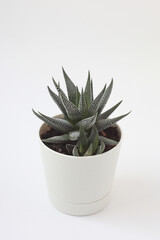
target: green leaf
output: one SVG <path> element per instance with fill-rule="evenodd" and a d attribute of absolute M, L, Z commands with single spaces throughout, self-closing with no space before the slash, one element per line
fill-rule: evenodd
<path fill-rule="evenodd" d="M 84 149 L 86 149 L 86 148 L 88 145 L 88 140 L 85 133 L 84 129 L 81 125 L 80 127 L 80 131 L 79 142 L 82 143 Z"/>
<path fill-rule="evenodd" d="M 53 128 L 59 131 L 60 132 L 65 133 L 70 131 L 73 130 L 73 126 L 67 121 L 63 119 L 57 118 L 51 118 L 39 112 L 40 113 L 36 113 L 32 108 L 33 113 L 39 118 L 47 124 L 52 128 Z"/>
<path fill-rule="evenodd" d="M 63 134 L 65 135 L 56 136 L 45 139 L 42 139 L 43 142 L 50 143 L 63 143 L 69 141 L 70 139 L 68 134 Z"/>
<path fill-rule="evenodd" d="M 110 96 L 113 86 L 113 79 L 112 79 L 110 84 L 106 90 L 105 91 L 100 101 L 100 104 L 98 108 L 98 113 L 100 114 L 105 106 Z"/>
<path fill-rule="evenodd" d="M 67 99 L 67 97 L 63 91 L 60 87 L 60 86 L 59 82 L 58 85 L 52 76 L 52 78 L 53 82 L 59 94 L 60 94 L 64 97 L 63 98 Z"/>
<path fill-rule="evenodd" d="M 94 154 L 97 150 L 99 142 L 99 138 L 98 131 L 95 136 L 95 138 L 93 142 L 93 147 L 92 154 Z"/>
<path fill-rule="evenodd" d="M 101 136 L 99 136 L 99 139 L 103 141 L 106 145 L 111 145 L 111 146 L 119 144 L 118 143 L 118 142 L 108 138 Z"/>
<path fill-rule="evenodd" d="M 109 117 L 115 110 L 122 102 L 121 100 L 120 102 L 115 105 L 111 108 L 105 112 L 101 114 L 98 118 L 98 120 L 105 119 Z"/>
<path fill-rule="evenodd" d="M 63 73 L 67 89 L 68 95 L 69 100 L 76 105 L 76 94 L 77 90 L 75 85 L 74 84 L 68 76 L 63 68 L 62 69 Z"/>
<path fill-rule="evenodd" d="M 95 123 L 96 122 L 97 114 L 96 115 L 83 119 L 76 124 L 75 127 L 80 127 L 81 126 L 86 130 L 90 129 Z"/>
<path fill-rule="evenodd" d="M 66 148 L 69 154 L 72 154 L 73 148 L 76 146 L 71 144 L 66 144 Z"/>
<path fill-rule="evenodd" d="M 128 113 L 115 118 L 109 119 L 105 119 L 97 121 L 96 125 L 99 132 L 111 126 L 126 116 L 130 113 L 131 112 Z"/>
<path fill-rule="evenodd" d="M 80 97 L 80 93 L 78 87 L 76 85 L 76 105 L 78 108 Z"/>
<path fill-rule="evenodd" d="M 86 100 L 83 90 L 83 88 L 80 96 L 79 107 L 79 111 L 82 113 L 82 117 L 85 118 L 88 116 L 88 109 Z"/>
<path fill-rule="evenodd" d="M 72 152 L 73 156 L 79 156 L 79 154 L 77 146 L 74 147 Z"/>
<path fill-rule="evenodd" d="M 60 97 L 53 92 L 49 87 L 48 85 L 48 90 L 50 94 L 50 95 L 59 108 L 62 112 L 65 117 L 66 119 L 67 117 L 67 113 L 62 101 Z"/>
<path fill-rule="evenodd" d="M 92 115 L 96 113 L 98 109 L 101 99 L 105 91 L 106 87 L 106 84 L 103 89 L 98 95 L 95 99 L 93 102 L 92 100 L 92 102 L 89 109 L 89 114 Z"/>
<path fill-rule="evenodd" d="M 103 153 L 105 149 L 105 145 L 103 141 L 101 139 L 100 144 L 97 149 L 96 155 L 99 154 Z"/>
<path fill-rule="evenodd" d="M 84 155 L 84 150 L 83 145 L 84 144 L 80 143 L 78 148 L 79 150 L 80 155 Z"/>
<path fill-rule="evenodd" d="M 62 100 L 68 116 L 71 121 L 74 122 L 78 122 L 82 117 L 80 112 L 76 106 L 71 102 L 67 99 L 62 96 L 64 95 L 60 93 L 60 96 Z"/>
<path fill-rule="evenodd" d="M 88 108 L 89 108 L 93 98 L 93 94 L 92 89 L 90 75 L 90 71 L 88 71 L 88 77 L 86 85 L 84 94 L 85 94 L 87 104 Z"/>
<path fill-rule="evenodd" d="M 75 141 L 78 140 L 80 133 L 81 132 L 74 130 L 76 131 L 73 131 L 69 132 L 69 137 L 71 141 Z"/>
<path fill-rule="evenodd" d="M 92 154 L 93 149 L 92 142 L 89 147 L 85 153 L 84 156 L 91 156 Z"/>

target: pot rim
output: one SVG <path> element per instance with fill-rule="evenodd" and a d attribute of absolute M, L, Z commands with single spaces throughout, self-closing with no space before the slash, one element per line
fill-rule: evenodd
<path fill-rule="evenodd" d="M 53 150 L 54 149 L 51 149 L 44 144 L 40 136 L 42 128 L 43 127 L 46 125 L 47 127 L 47 125 L 48 124 L 44 123 L 40 126 L 39 131 L 39 141 L 41 145 L 42 143 L 43 147 L 45 147 L 48 151 L 52 151 L 51 152 L 61 156 L 63 156 L 67 158 L 73 158 L 77 159 L 77 160 L 81 158 L 86 159 L 84 158 L 90 159 L 88 158 L 92 159 L 95 158 L 100 155 L 103 155 L 115 150 L 121 143 L 122 142 L 122 138 L 123 136 L 121 126 L 120 128 L 119 124 L 115 124 L 113 125 L 117 126 L 120 133 L 120 140 L 117 145 L 108 151 L 104 152 L 100 154 L 88 156 L 77 156 L 69 155 L 61 153 L 58 152 Z M 63 115 L 61 114 L 57 115 L 53 117 L 59 117 Z"/>

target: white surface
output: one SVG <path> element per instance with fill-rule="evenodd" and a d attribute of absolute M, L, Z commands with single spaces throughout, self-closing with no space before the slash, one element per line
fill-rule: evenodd
<path fill-rule="evenodd" d="M 136 239 L 141 240 L 145 239 L 160 240 L 160 168 L 159 139 L 160 129 L 159 125 L 160 119 L 159 109 L 160 71 L 160 2 L 155 0 L 115 1 L 53 1 L 19 0 L 12 1 L 0 0 L 0 74 L 1 88 L 0 101 L 1 105 L 0 194 L 0 239 L 6 240 L 59 239 L 118 239 L 129 240 Z M 48 93 L 46 87 L 48 85 L 53 86 L 51 80 L 52 75 L 64 84 L 60 68 L 62 64 L 76 84 L 82 86 L 87 76 L 87 70 L 90 69 L 94 82 L 95 94 L 101 90 L 105 82 L 109 82 L 112 76 L 114 80 L 114 88 L 108 107 L 122 99 L 125 100 L 113 116 L 124 113 L 132 109 L 132 114 L 119 122 L 123 130 L 124 137 L 110 203 L 107 208 L 95 215 L 87 217 L 73 217 L 62 214 L 52 207 L 48 199 L 37 137 L 38 129 L 41 123 L 31 112 L 31 107 L 51 116 L 59 113 Z"/>

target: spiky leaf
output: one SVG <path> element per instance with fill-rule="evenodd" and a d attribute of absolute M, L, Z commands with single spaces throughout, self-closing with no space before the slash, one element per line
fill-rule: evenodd
<path fill-rule="evenodd" d="M 63 98 L 67 99 L 67 96 L 66 95 L 60 87 L 60 86 L 59 82 L 58 85 L 52 76 L 52 78 L 53 82 L 59 94 L 61 93 L 62 96 L 63 94 Z"/>
<path fill-rule="evenodd" d="M 81 113 L 83 118 L 87 117 L 88 115 L 88 109 L 86 99 L 84 94 L 83 89 L 82 89 L 80 97 L 79 104 L 78 108 Z"/>
<path fill-rule="evenodd" d="M 115 118 L 102 120 L 97 121 L 96 125 L 99 132 L 111 126 L 126 116 L 131 112 L 128 113 Z"/>
<path fill-rule="evenodd" d="M 71 131 L 73 128 L 73 126 L 67 121 L 63 119 L 57 118 L 51 118 L 39 112 L 40 113 L 37 113 L 33 110 L 32 110 L 35 115 L 47 124 L 52 128 L 53 128 L 59 131 L 60 132 L 65 133 Z"/>
<path fill-rule="evenodd" d="M 78 108 L 80 97 L 80 93 L 78 87 L 76 85 L 76 105 Z"/>
<path fill-rule="evenodd" d="M 70 139 L 68 134 L 63 134 L 65 135 L 56 136 L 45 139 L 42 139 L 43 142 L 50 143 L 63 143 L 69 141 Z"/>
<path fill-rule="evenodd" d="M 68 95 L 69 100 L 76 105 L 76 90 L 77 92 L 76 87 L 74 84 L 68 76 L 63 68 L 62 68 L 65 81 L 67 89 Z"/>
<path fill-rule="evenodd" d="M 81 126 L 86 130 L 90 129 L 95 123 L 96 122 L 97 114 L 94 114 L 96 115 L 83 119 L 76 124 L 76 127 L 80 127 Z"/>
<path fill-rule="evenodd" d="M 98 118 L 98 120 L 105 119 L 109 117 L 121 103 L 123 101 L 121 101 L 108 110 L 100 115 Z"/>
<path fill-rule="evenodd" d="M 98 95 L 95 99 L 93 102 L 92 100 L 92 102 L 89 109 L 89 114 L 92 115 L 96 113 L 98 109 L 99 105 L 101 101 L 101 99 L 105 91 L 106 87 L 106 84 L 103 89 Z"/>
<path fill-rule="evenodd" d="M 67 117 L 67 113 L 62 101 L 60 97 L 53 92 L 49 87 L 48 85 L 48 90 L 50 94 L 50 95 L 59 108 L 62 112 L 65 117 L 66 119 Z"/>
<path fill-rule="evenodd" d="M 113 84 L 113 79 L 112 79 L 110 84 L 106 90 L 105 91 L 100 101 L 100 103 L 98 109 L 98 113 L 100 114 L 105 106 L 110 96 L 112 90 Z"/>
<path fill-rule="evenodd" d="M 88 71 L 88 76 L 86 85 L 84 94 L 85 94 L 87 104 L 88 108 L 89 108 L 93 98 L 93 94 L 92 89 L 90 75 L 90 71 Z"/>
<path fill-rule="evenodd" d="M 93 152 L 93 147 L 92 142 L 89 147 L 85 153 L 84 156 L 91 156 Z"/>
<path fill-rule="evenodd" d="M 88 140 L 85 133 L 84 129 L 81 125 L 80 127 L 80 131 L 79 142 L 82 143 L 84 149 L 86 149 L 86 148 L 88 145 Z"/>
<path fill-rule="evenodd" d="M 113 145 L 117 145 L 118 142 L 108 138 L 101 136 L 99 136 L 99 139 L 103 141 L 105 144 L 113 146 Z"/>

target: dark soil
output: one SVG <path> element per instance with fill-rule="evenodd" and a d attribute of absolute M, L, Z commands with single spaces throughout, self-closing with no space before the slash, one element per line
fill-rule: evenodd
<path fill-rule="evenodd" d="M 100 133 L 100 135 L 116 141 L 119 142 L 121 137 L 118 129 L 116 125 L 114 126 L 112 126 L 104 130 Z M 66 146 L 67 143 L 74 144 L 74 142 L 68 141 L 70 142 L 62 143 L 44 143 L 45 145 L 51 149 L 60 153 L 61 153 L 68 155 L 72 155 L 70 154 L 69 154 L 65 146 Z M 50 128 L 50 130 L 46 131 L 46 133 L 40 135 L 41 139 L 45 139 L 50 137 L 62 135 L 54 129 Z M 114 147 L 115 146 L 112 146 L 106 145 L 104 152 L 108 151 Z"/>

